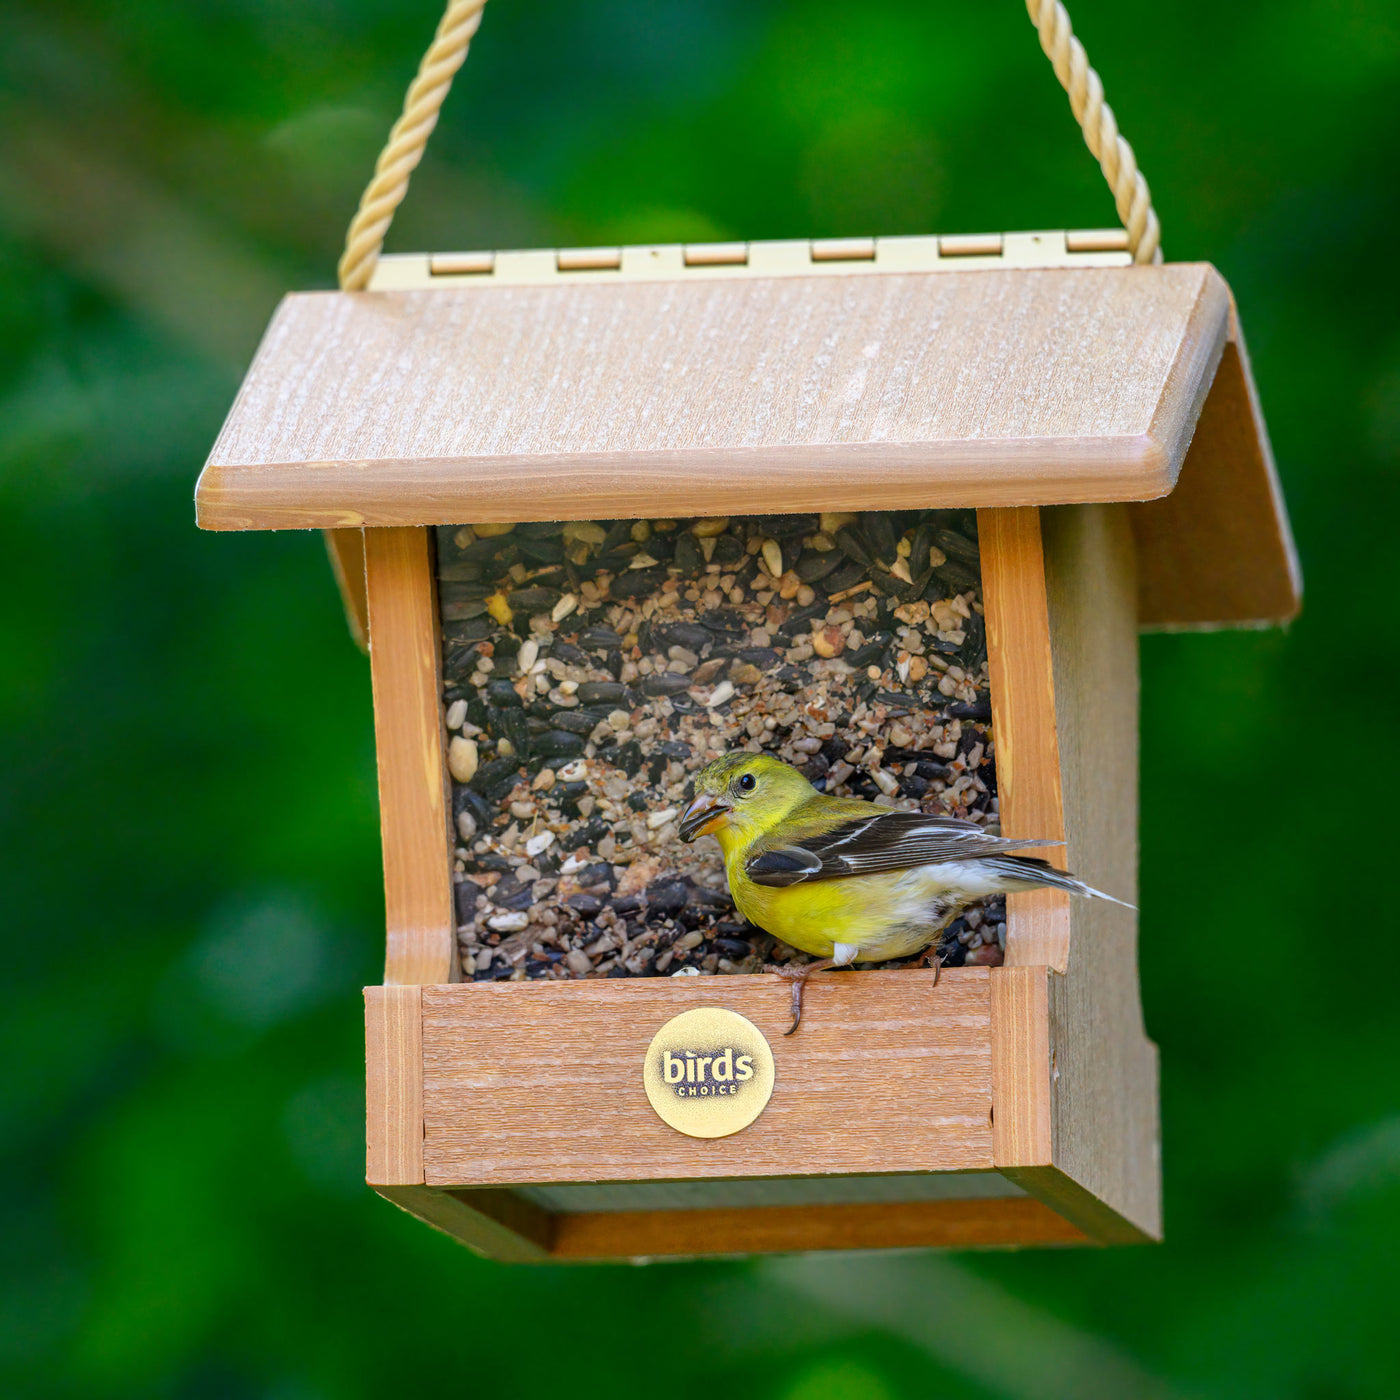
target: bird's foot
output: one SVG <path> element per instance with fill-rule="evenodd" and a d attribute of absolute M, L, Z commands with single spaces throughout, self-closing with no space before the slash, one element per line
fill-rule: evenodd
<path fill-rule="evenodd" d="M 925 952 L 924 959 L 925 965 L 933 968 L 935 974 L 933 986 L 937 985 L 940 978 L 943 961 L 936 945 Z"/>
<path fill-rule="evenodd" d="M 785 964 L 766 965 L 764 971 L 782 978 L 790 983 L 791 994 L 792 1026 L 784 1034 L 789 1037 L 796 1032 L 800 1024 L 803 1008 L 803 1000 L 807 982 L 814 973 L 832 968 L 836 965 L 834 958 L 828 958 L 799 965 Z"/>

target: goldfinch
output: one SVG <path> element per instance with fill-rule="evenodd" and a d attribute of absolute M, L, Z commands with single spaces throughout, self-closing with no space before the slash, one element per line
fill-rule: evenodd
<path fill-rule="evenodd" d="M 679 836 L 688 843 L 705 834 L 715 835 L 722 850 L 730 890 L 738 910 L 753 924 L 819 960 L 796 968 L 773 968 L 792 982 L 793 1034 L 800 1022 L 805 981 L 816 970 L 913 956 L 935 944 L 940 931 L 966 907 L 987 896 L 1051 886 L 1082 896 L 1115 900 L 1041 859 L 1010 853 L 1059 842 L 995 837 L 973 822 L 915 812 L 898 812 L 861 800 L 821 795 L 797 770 L 769 755 L 738 751 L 711 762 L 695 776 L 694 797 L 681 817 Z"/>

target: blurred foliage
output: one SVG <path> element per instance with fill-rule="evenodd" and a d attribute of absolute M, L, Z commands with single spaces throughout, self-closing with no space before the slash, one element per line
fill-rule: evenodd
<path fill-rule="evenodd" d="M 1170 257 L 1215 261 L 1238 295 L 1310 585 L 1306 616 L 1288 632 L 1149 637 L 1144 644 L 1143 982 L 1148 1026 L 1162 1048 L 1168 1244 L 1143 1250 L 766 1261 L 583 1270 L 488 1265 L 392 1209 L 360 1186 L 360 985 L 375 979 L 382 937 L 368 676 L 345 633 L 318 540 L 300 535 L 203 536 L 193 528 L 190 487 L 278 294 L 331 283 L 341 233 L 437 15 L 389 0 L 9 0 L 0 21 L 0 783 L 0 886 L 4 891 L 0 1381 L 7 1396 L 323 1400 L 425 1392 L 874 1400 L 919 1396 L 1202 1396 L 1358 1400 L 1400 1393 L 1394 1314 L 1400 1235 L 1400 1050 L 1393 1011 L 1400 950 L 1367 882 L 1337 863 L 1343 830 L 1384 852 L 1397 762 L 1394 528 L 1400 448 L 1400 264 L 1386 251 L 1400 221 L 1400 13 L 1393 0 L 1168 0 L 1150 8 L 1077 0 L 1073 15 L 1155 190 Z M 1105 225 L 1113 209 L 1018 4 L 740 0 L 496 0 L 389 244 L 395 249 Z"/>

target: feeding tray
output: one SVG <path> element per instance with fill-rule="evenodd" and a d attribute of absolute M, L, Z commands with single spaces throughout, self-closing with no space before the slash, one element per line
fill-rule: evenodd
<path fill-rule="evenodd" d="M 578 555 L 594 593 L 536 626 L 508 600 L 550 565 L 524 552 L 461 607 L 525 641 L 592 621 L 629 623 L 621 733 L 656 718 L 638 753 L 697 720 L 640 689 L 641 624 L 703 611 L 720 578 L 730 579 L 736 628 L 780 633 L 795 606 L 745 546 L 764 516 L 886 512 L 906 538 L 936 511 L 963 512 L 979 558 L 976 583 L 957 595 L 981 619 L 1001 829 L 1008 835 L 1066 840 L 1065 864 L 1093 886 L 1133 900 L 1137 858 L 1137 633 L 1143 628 L 1277 623 L 1298 608 L 1297 567 L 1228 287 L 1208 264 L 1130 266 L 1117 235 L 1040 233 L 973 239 L 888 239 L 561 250 L 382 259 L 367 292 L 295 294 L 279 308 L 199 482 L 198 517 L 207 529 L 328 529 L 351 615 L 370 640 L 385 863 L 388 952 L 384 985 L 367 989 L 369 1175 L 376 1190 L 453 1236 L 502 1259 L 589 1259 L 852 1247 L 1062 1244 L 1156 1239 L 1161 1234 L 1156 1052 L 1141 1026 L 1133 910 L 1046 890 L 1008 898 L 1001 965 L 834 973 L 813 979 L 802 1030 L 787 1038 L 787 987 L 763 972 L 463 980 L 462 862 L 461 787 L 449 775 L 443 683 L 474 705 L 495 672 L 479 665 L 467 681 L 451 670 L 453 589 L 486 576 L 491 526 L 559 522 L 646 521 L 669 539 L 716 518 L 748 565 L 683 564 L 669 542 L 641 585 Z M 689 1137 L 652 1110 L 642 1072 L 654 1036 L 677 1015 L 704 1007 L 741 1014 L 772 1051 L 772 1095 L 754 1121 L 725 1137 Z M 874 632 L 898 605 L 872 573 L 843 623 Z M 470 523 L 460 572 L 439 591 L 436 528 Z M 549 787 L 521 754 L 517 798 L 550 828 Z M 612 762 L 602 729 L 580 750 L 587 768 Z M 862 703 L 883 717 L 899 700 L 877 688 Z M 792 552 L 828 545 L 801 525 Z M 523 704 L 551 707 L 521 673 Z M 656 787 L 681 780 L 662 763 Z"/>

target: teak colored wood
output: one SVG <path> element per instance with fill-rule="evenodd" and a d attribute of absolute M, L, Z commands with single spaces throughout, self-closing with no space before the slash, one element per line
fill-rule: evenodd
<path fill-rule="evenodd" d="M 1229 332 L 1229 289 L 1208 265 L 1065 269 L 448 289 L 412 292 L 294 294 L 276 314 L 197 492 L 201 524 L 238 529 L 434 523 L 446 518 L 528 519 L 546 494 L 559 518 L 625 515 L 660 494 L 674 515 L 760 512 L 771 507 L 776 472 L 788 510 L 1150 499 L 1172 490 Z"/>
<path fill-rule="evenodd" d="M 1155 1050 L 1143 1032 L 1136 977 L 1136 917 L 1131 908 L 1031 895 L 1009 900 L 1007 966 L 931 973 L 911 969 L 817 975 L 799 1037 L 787 1039 L 788 989 L 773 976 L 464 984 L 372 987 L 367 994 L 369 1179 L 377 1191 L 444 1231 L 499 1259 L 575 1259 L 930 1244 L 962 1247 L 1148 1240 L 1161 1235 Z M 1097 885 L 1131 902 L 1136 888 L 1137 552 L 1124 506 L 1091 505 L 978 512 L 1004 821 L 1007 830 L 1064 836 L 1068 863 Z M 642 1054 L 657 1028 L 680 1011 L 702 1003 L 730 1007 L 756 1023 L 773 1045 L 778 1078 L 771 1103 L 755 1124 L 727 1139 L 697 1140 L 672 1131 L 649 1108 L 641 1082 Z M 416 855 L 423 888 L 450 894 L 440 801 L 443 767 L 436 703 L 429 724 L 423 687 L 436 683 L 436 663 L 405 644 L 383 649 L 372 631 L 377 693 L 418 721 L 416 756 L 406 743 L 395 805 L 439 834 Z M 432 634 L 426 529 L 366 531 L 372 627 L 384 625 L 379 593 L 414 601 L 392 623 L 397 637 Z"/>
<path fill-rule="evenodd" d="M 1138 712 L 1137 588 L 1133 538 L 1122 510 L 1108 505 L 1044 510 L 1043 527 L 1069 865 L 1092 885 L 1136 903 L 1138 856 Z M 1047 979 L 1051 1031 L 1054 1164 L 1088 1207 L 1091 1198 L 1117 1213 L 1072 1216 L 1100 1239 L 1160 1237 L 1161 1227 L 1157 1049 L 1145 1035 L 1139 995 L 1136 911 L 1103 901 L 1076 900 L 1068 974 Z M 1051 1182 L 1035 1192 L 1069 1212 L 1069 1202 Z"/>
<path fill-rule="evenodd" d="M 357 528 L 326 530 L 324 536 L 332 572 L 343 602 L 347 622 L 356 645 L 367 652 L 369 631 L 364 531 Z"/>
<path fill-rule="evenodd" d="M 956 1249 L 1090 1243 L 1085 1233 L 1033 1197 L 915 1202 L 892 1205 L 849 1205 L 557 1215 L 547 1239 L 548 1256 L 560 1260 L 719 1255 L 824 1250 L 928 1247 Z"/>
<path fill-rule="evenodd" d="M 1136 901 L 1138 630 L 1263 623 L 1296 613 L 1301 579 L 1230 290 L 1209 265 L 1121 266 L 1121 253 L 1060 234 L 978 240 L 911 240 L 562 251 L 383 260 L 375 291 L 289 296 L 276 315 L 196 489 L 200 523 L 210 528 L 322 528 L 355 634 L 370 640 L 389 936 L 384 985 L 366 989 L 368 1182 L 390 1201 L 485 1254 L 510 1261 L 578 1260 L 896 1246 L 992 1247 L 1152 1240 L 1162 1234 L 1156 1050 L 1145 1034 L 1138 992 L 1136 910 L 1047 891 L 1010 898 L 1002 968 L 818 974 L 799 1036 L 786 1039 L 788 989 L 772 976 L 458 984 L 432 526 L 465 522 L 955 506 L 977 507 L 1003 830 L 1064 840 L 1063 862 L 1101 890 Z M 773 1046 L 778 1079 L 766 1112 L 729 1139 L 692 1140 L 663 1125 L 642 1091 L 642 1051 L 666 1019 L 696 1004 L 728 1005 L 756 1022 Z"/>
<path fill-rule="evenodd" d="M 420 986 L 387 986 L 366 988 L 367 1083 L 366 1088 L 367 1157 L 366 1177 L 370 1185 L 416 1183 L 423 1181 L 422 1007 Z"/>
<path fill-rule="evenodd" d="M 199 522 L 209 529 L 324 528 L 335 532 L 340 571 L 355 528 L 537 518 L 546 499 L 552 519 L 638 515 L 662 498 L 673 515 L 809 510 L 1169 500 L 1186 461 L 1190 501 L 1181 509 L 1142 507 L 1144 625 L 1211 625 L 1279 620 L 1298 610 L 1297 563 L 1227 286 L 1209 265 L 894 271 L 859 262 L 824 266 L 869 269 L 862 275 L 755 276 L 713 267 L 669 281 L 601 281 L 587 272 L 553 284 L 488 285 L 457 277 L 424 289 L 291 295 L 278 310 L 196 489 Z M 346 610 L 359 619 L 358 597 L 348 585 Z"/>
<path fill-rule="evenodd" d="M 1143 1031 L 1138 989 L 1135 911 L 1102 901 L 1064 901 L 1068 939 L 1045 939 L 1045 891 L 1008 900 L 1007 963 L 993 985 L 998 1164 L 1007 1175 L 1103 1241 L 1161 1236 L 1156 1050 Z M 1026 567 L 1017 582 L 1025 615 L 1043 617 L 1049 645 L 1021 645 L 993 667 L 994 724 L 1010 732 L 1010 782 L 1014 791 L 1023 765 L 1051 762 L 1044 708 L 1048 702 L 1062 795 L 1067 864 L 1091 884 L 1128 901 L 1135 901 L 1137 877 L 1137 581 L 1132 533 L 1121 506 L 1074 506 L 1034 512 L 982 513 L 996 547 L 982 558 L 990 619 L 996 581 L 1009 582 L 1005 545 L 1014 539 L 1020 559 L 1044 558 L 1044 570 Z M 1017 694 L 1039 693 L 1031 729 L 1042 747 L 1038 757 L 1024 746 Z M 1018 668 L 1041 674 L 1021 679 L 997 701 L 996 674 Z M 1008 756 L 998 727 L 998 771 Z"/>
<path fill-rule="evenodd" d="M 673 514 L 746 513 L 770 509 L 776 472 L 788 510 L 1153 499 L 1172 490 L 1226 340 L 1229 290 L 1208 265 L 1153 268 L 1058 269 L 548 286 L 443 288 L 420 292 L 308 293 L 288 297 L 274 318 L 197 491 L 201 524 L 236 529 L 437 523 L 441 518 L 528 519 L 546 494 L 559 518 L 624 515 L 662 494 Z"/>
<path fill-rule="evenodd" d="M 1002 828 L 1007 835 L 1062 841 L 1065 835 L 1045 571 L 1038 510 L 1031 507 L 979 512 L 979 536 Z M 1007 954 L 1009 965 L 1045 965 L 1066 971 L 1070 932 L 1070 896 L 1065 892 L 1047 889 L 1015 896 L 1008 905 L 1011 916 Z"/>
<path fill-rule="evenodd" d="M 423 988 L 422 1021 L 424 1181 L 433 1186 L 823 1175 L 992 1169 L 990 1012 L 987 970 L 958 968 L 935 982 L 932 971 L 833 973 L 813 979 L 801 1035 L 784 1037 L 791 1020 L 787 986 L 772 976 L 468 984 Z M 700 1004 L 732 1008 L 757 1025 L 773 1048 L 777 1078 L 771 1102 L 755 1123 L 728 1139 L 695 1140 L 671 1129 L 653 1112 L 644 1094 L 640 1066 L 651 1037 L 671 1016 Z"/>
<path fill-rule="evenodd" d="M 525 518 L 546 491 L 559 518 L 627 513 L 660 490 L 678 514 L 767 509 L 775 471 L 789 509 L 1147 500 L 1172 491 L 1228 339 L 1226 376 L 1200 443 L 1202 490 L 1229 506 L 1257 555 L 1199 547 L 1188 573 L 1168 559 L 1146 573 L 1148 624 L 1262 620 L 1296 611 L 1297 568 L 1227 291 L 1216 273 L 1201 264 L 1154 268 L 1016 268 L 830 276 L 564 282 L 557 285 L 475 285 L 461 279 L 425 290 L 295 295 L 278 312 L 196 492 L 201 523 L 211 528 L 336 527 Z M 1147 527 L 1143 536 L 1152 555 L 1161 532 Z"/>
<path fill-rule="evenodd" d="M 365 532 L 365 564 L 385 885 L 387 932 L 386 982 L 412 985 L 453 980 L 456 955 L 455 924 L 450 875 L 445 855 L 449 834 L 448 776 L 445 767 L 439 671 L 441 652 L 431 538 L 426 530 L 404 528 Z"/>
<path fill-rule="evenodd" d="M 1230 336 L 1175 490 L 1170 495 L 1134 507 L 1130 516 L 1139 551 L 1138 625 L 1147 629 L 1214 627 L 1222 622 L 1286 620 L 1298 613 L 1302 591 L 1301 572 L 1238 319 L 1232 308 Z"/>

